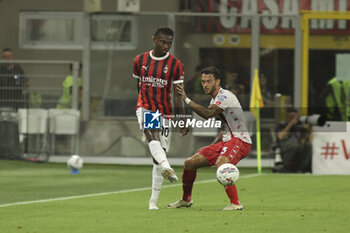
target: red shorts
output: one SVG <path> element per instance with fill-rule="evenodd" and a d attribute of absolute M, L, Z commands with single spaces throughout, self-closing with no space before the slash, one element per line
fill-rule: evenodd
<path fill-rule="evenodd" d="M 239 138 L 234 138 L 229 141 L 225 142 L 222 141 L 218 143 L 209 145 L 201 149 L 197 152 L 207 158 L 210 166 L 215 165 L 216 162 L 219 156 L 223 156 L 228 157 L 230 162 L 235 165 L 242 159 L 248 155 L 250 151 L 252 145 L 243 141 Z"/>

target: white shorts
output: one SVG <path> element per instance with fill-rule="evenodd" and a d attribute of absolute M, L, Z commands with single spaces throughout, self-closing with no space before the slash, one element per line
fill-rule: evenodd
<path fill-rule="evenodd" d="M 171 132 L 169 127 L 165 127 L 162 125 L 160 130 L 159 131 L 159 135 L 161 146 L 168 152 L 170 146 Z M 142 132 L 144 131 L 143 124 L 143 112 L 146 111 L 151 111 L 144 108 L 140 107 L 138 109 L 137 107 L 136 114 L 137 118 L 140 128 L 140 129 Z M 144 134 L 143 133 L 142 139 L 142 141 L 147 142 L 147 141 Z M 163 118 L 161 115 L 161 122 L 163 122 Z M 169 119 L 164 119 L 165 122 L 169 121 L 167 120 Z M 169 125 L 167 122 L 166 125 Z"/>

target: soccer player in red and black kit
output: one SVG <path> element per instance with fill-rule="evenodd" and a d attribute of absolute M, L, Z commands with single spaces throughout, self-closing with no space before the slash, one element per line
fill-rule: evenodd
<path fill-rule="evenodd" d="M 221 88 L 220 83 L 221 79 L 219 70 L 214 67 L 207 67 L 201 71 L 201 81 L 204 93 L 213 97 L 208 108 L 200 105 L 191 100 L 187 97 L 182 84 L 176 87 L 188 106 L 205 119 L 216 117 L 222 121 L 223 127 L 213 144 L 200 149 L 191 157 L 186 159 L 182 177 L 183 187 L 183 198 L 176 202 L 169 204 L 166 208 L 174 208 L 189 207 L 193 204 L 192 195 L 192 188 L 196 177 L 197 169 L 201 167 L 216 166 L 216 168 L 225 163 L 231 163 L 235 165 L 249 154 L 252 142 L 247 129 L 243 111 L 237 98 L 231 91 Z M 243 208 L 239 200 L 236 185 L 225 186 L 226 193 L 230 200 L 230 204 L 222 209 L 224 210 L 242 210 Z"/>
<path fill-rule="evenodd" d="M 168 179 L 171 183 L 175 183 L 178 179 L 174 171 L 170 166 L 165 153 L 169 147 L 170 137 L 169 128 L 165 128 L 164 124 L 162 130 L 156 129 L 147 129 L 143 127 L 143 112 L 148 111 L 157 112 L 152 116 L 156 118 L 159 116 L 166 121 L 172 115 L 171 96 L 172 86 L 182 84 L 184 80 L 184 70 L 181 61 L 169 53 L 173 41 L 174 33 L 169 27 L 162 27 L 157 29 L 153 36 L 154 49 L 143 53 L 136 56 L 133 62 L 134 68 L 132 76 L 138 80 L 138 97 L 136 113 L 140 127 L 144 134 L 148 143 L 149 148 L 153 158 L 152 185 L 152 194 L 149 203 L 149 209 L 158 209 L 157 204 L 161 187 L 163 182 L 163 178 Z M 178 114 L 184 114 L 184 105 L 181 96 L 174 90 L 174 101 L 175 107 L 178 111 Z M 182 136 L 187 134 L 188 128 L 183 128 L 179 130 Z"/>

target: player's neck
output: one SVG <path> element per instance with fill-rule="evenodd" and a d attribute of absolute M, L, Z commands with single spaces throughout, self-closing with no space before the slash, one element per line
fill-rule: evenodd
<path fill-rule="evenodd" d="M 151 58 L 155 60 L 161 60 L 165 59 L 169 56 L 169 52 L 165 53 L 167 54 L 161 55 L 160 54 L 155 52 L 152 50 L 150 53 Z"/>
<path fill-rule="evenodd" d="M 151 52 L 154 57 L 160 58 L 165 56 L 167 54 L 163 54 L 154 50 L 151 51 Z"/>
<path fill-rule="evenodd" d="M 215 92 L 212 93 L 212 98 L 215 98 L 216 97 L 218 93 L 221 88 L 221 86 L 217 87 L 219 88 L 216 88 Z"/>

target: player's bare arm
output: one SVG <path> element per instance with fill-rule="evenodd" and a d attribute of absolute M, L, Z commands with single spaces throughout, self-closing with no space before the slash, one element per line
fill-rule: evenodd
<path fill-rule="evenodd" d="M 137 93 L 141 92 L 140 91 L 140 79 L 137 79 Z"/>
<path fill-rule="evenodd" d="M 181 115 L 185 115 L 184 103 L 180 93 L 177 90 L 177 86 L 183 84 L 175 84 L 174 97 L 175 95 L 174 101 L 175 107 L 177 112 L 176 113 Z M 184 127 L 185 128 L 180 128 L 180 134 L 181 136 L 185 136 L 188 132 L 188 128 Z M 181 120 L 184 120 L 184 118 L 181 118 Z"/>
<path fill-rule="evenodd" d="M 208 108 L 194 102 L 195 101 L 190 101 L 188 104 L 192 110 L 193 110 L 198 114 L 204 118 L 207 119 L 217 116 L 223 112 L 223 110 L 216 105 L 213 104 L 208 107 Z M 184 85 L 182 84 L 178 84 L 177 87 L 176 86 L 178 92 L 181 96 L 183 100 L 187 100 L 187 96 L 184 90 Z"/>
<path fill-rule="evenodd" d="M 198 104 L 193 101 L 192 100 L 189 104 L 189 105 L 191 108 L 193 110 L 198 114 L 204 118 L 207 119 L 220 115 L 223 111 L 223 110 L 216 105 L 213 104 L 208 107 L 208 108 Z"/>

